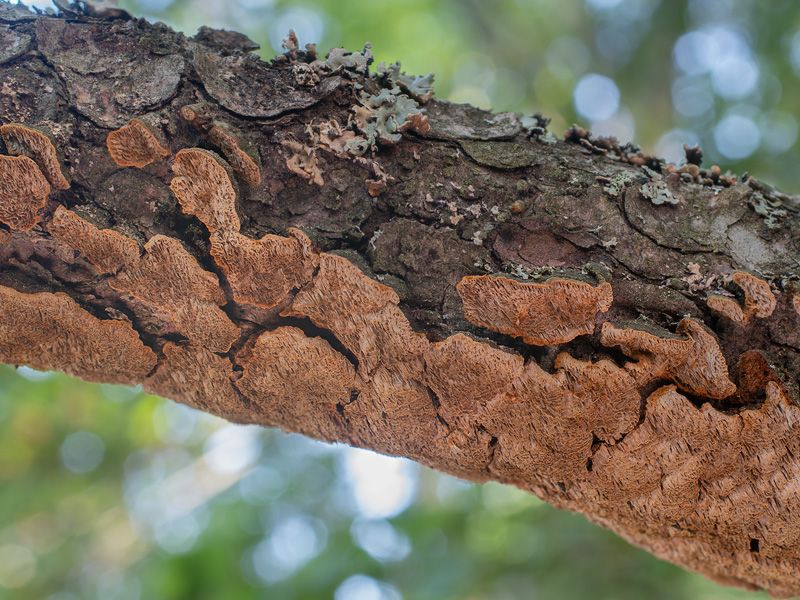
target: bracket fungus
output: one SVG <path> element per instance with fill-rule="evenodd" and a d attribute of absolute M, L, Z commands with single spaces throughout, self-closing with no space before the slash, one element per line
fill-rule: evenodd
<path fill-rule="evenodd" d="M 769 284 L 765 281 L 748 273 L 737 271 L 730 278 L 744 291 L 744 308 L 730 298 L 718 296 L 712 296 L 708 298 L 707 305 L 716 312 L 727 317 L 736 323 L 742 325 L 748 324 L 753 317 L 764 318 L 771 316 L 777 305 L 777 300 L 770 288 Z"/>
<path fill-rule="evenodd" d="M 48 232 L 55 237 L 81 253 L 93 264 L 104 273 L 114 274 L 121 269 L 138 262 L 140 254 L 139 245 L 133 240 L 113 230 L 108 229 L 100 230 L 77 214 L 59 205 L 47 227 Z"/>
<path fill-rule="evenodd" d="M 134 385 L 142 381 L 156 365 L 156 356 L 151 349 L 145 346 L 128 322 L 97 319 L 65 294 L 40 293 L 26 294 L 0 285 L 0 362 L 16 365 L 25 365 L 42 370 L 58 370 L 91 381 Z"/>
<path fill-rule="evenodd" d="M 261 334 L 243 364 L 244 372 L 235 385 L 246 397 L 250 398 L 269 423 L 278 424 L 285 430 L 315 435 L 329 441 L 337 439 L 335 424 L 338 404 L 348 404 L 356 373 L 351 363 L 324 340 L 317 337 L 309 337 L 300 329 L 293 327 L 281 327 Z M 327 418 L 317 418 L 320 412 L 327 414 Z"/>
<path fill-rule="evenodd" d="M 248 303 L 265 308 L 275 307 L 293 290 L 310 281 L 319 260 L 312 250 L 310 240 L 300 230 L 289 228 L 289 238 L 267 234 L 257 241 L 239 233 L 240 224 L 235 208 L 235 193 L 226 171 L 211 153 L 196 149 L 178 151 L 173 169 L 176 174 L 170 185 L 185 213 L 197 216 L 207 227 L 211 235 L 211 255 L 226 274 L 235 301 Z"/>
<path fill-rule="evenodd" d="M 220 356 L 201 346 L 193 345 L 179 345 L 169 342 L 163 348 L 164 360 L 160 362 L 154 373 L 142 383 L 145 392 L 170 398 L 194 408 L 217 414 L 236 422 L 247 422 L 247 418 L 238 393 L 231 382 L 233 375 L 233 367 L 229 358 Z"/>
<path fill-rule="evenodd" d="M 426 337 L 413 331 L 409 322 L 398 306 L 399 298 L 392 289 L 369 278 L 355 265 L 343 257 L 323 253 L 319 259 L 319 269 L 311 282 L 297 293 L 289 307 L 280 312 L 282 316 L 308 317 L 318 326 L 329 329 L 356 358 L 359 362 L 359 369 L 367 374 L 380 366 L 387 367 L 396 362 L 409 361 L 421 356 L 427 345 Z"/>
<path fill-rule="evenodd" d="M 153 236 L 144 246 L 145 253 L 140 256 L 139 244 L 112 230 L 100 230 L 70 211 L 59 206 L 48 228 L 53 236 L 80 252 L 104 273 L 115 274 L 108 282 L 113 289 L 129 293 L 154 309 L 167 315 L 178 332 L 193 343 L 203 345 L 212 351 L 225 352 L 239 336 L 239 330 L 219 307 L 227 302 L 216 275 L 204 270 L 178 240 L 160 235 Z"/>
<path fill-rule="evenodd" d="M 258 151 L 244 140 L 242 136 L 226 123 L 212 118 L 212 109 L 205 103 L 184 106 L 181 110 L 181 116 L 200 132 L 221 151 L 235 172 L 249 185 L 256 185 L 260 183 L 261 179 L 260 167 L 258 165 Z"/>
<path fill-rule="evenodd" d="M 0 136 L 2 137 L 8 151 L 13 156 L 24 156 L 33 160 L 39 167 L 51 185 L 58 189 L 69 189 L 70 184 L 62 174 L 54 145 L 44 133 L 21 124 L 5 124 L 0 127 Z"/>
<path fill-rule="evenodd" d="M 686 335 L 688 339 L 672 338 L 666 339 L 638 329 L 618 329 L 608 322 L 603 323 L 600 341 L 604 346 L 618 346 L 627 356 L 637 359 L 637 363 L 628 363 L 624 366 L 636 380 L 639 386 L 643 386 L 651 381 L 662 378 L 673 381 L 681 390 L 706 398 L 723 399 L 735 393 L 737 388 L 729 378 L 727 364 L 715 338 L 697 322 L 689 318 L 685 318 L 678 324 L 677 333 Z"/>
<path fill-rule="evenodd" d="M 38 211 L 45 206 L 50 192 L 50 185 L 35 162 L 26 156 L 8 156 L 0 155 L 0 210 L 0 222 L 4 223 L 13 229 L 22 230 L 29 230 L 39 221 Z"/>
<path fill-rule="evenodd" d="M 597 287 L 582 282 L 560 279 L 554 279 L 544 284 L 522 283 L 505 277 L 481 276 L 465 276 L 456 286 L 463 303 L 465 316 L 474 325 L 485 327 L 497 332 L 523 338 L 526 343 L 534 345 L 553 345 L 567 342 L 580 335 L 593 333 L 595 326 L 595 319 L 598 313 L 608 311 L 613 301 L 612 286 L 606 282 Z"/>
<path fill-rule="evenodd" d="M 208 132 L 208 139 L 222 151 L 236 173 L 247 183 L 251 185 L 256 185 L 260 183 L 261 179 L 260 169 L 255 160 L 246 151 L 241 148 L 240 143 L 235 135 L 228 132 L 222 124 L 215 123 Z"/>
<path fill-rule="evenodd" d="M 125 268 L 108 282 L 112 288 L 130 293 L 154 308 L 167 314 L 179 333 L 195 344 L 202 345 L 215 352 L 226 352 L 239 336 L 240 331 L 219 307 L 227 302 L 216 275 L 204 270 L 193 256 L 186 251 L 178 240 L 157 234 L 145 244 L 145 252 L 137 264 Z"/>
<path fill-rule="evenodd" d="M 141 121 L 137 119 L 132 119 L 129 124 L 108 134 L 106 141 L 109 152 L 118 166 L 130 166 L 142 168 L 156 160 L 165 158 L 170 155 L 169 151 L 161 146 L 158 140 L 149 128 Z"/>

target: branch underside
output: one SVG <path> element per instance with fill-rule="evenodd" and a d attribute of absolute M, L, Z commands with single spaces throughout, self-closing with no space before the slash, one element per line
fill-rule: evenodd
<path fill-rule="evenodd" d="M 466 478 L 514 483 L 559 507 L 577 511 L 657 555 L 726 584 L 768 590 L 775 596 L 800 595 L 800 447 L 800 408 L 796 405 L 800 354 L 800 288 L 796 285 L 800 233 L 795 200 L 751 179 L 746 182 L 691 164 L 679 171 L 639 151 L 573 128 L 565 141 L 520 125 L 518 118 L 431 99 L 423 78 L 411 78 L 390 67 L 368 75 L 369 53 L 334 52 L 324 61 L 287 39 L 288 53 L 269 65 L 254 58 L 245 42 L 206 30 L 192 39 L 141 21 L 43 17 L 0 3 L 0 35 L 20 51 L 0 53 L 0 172 L 0 361 L 71 373 L 92 381 L 143 383 L 146 390 L 238 422 L 257 423 L 399 455 Z"/>

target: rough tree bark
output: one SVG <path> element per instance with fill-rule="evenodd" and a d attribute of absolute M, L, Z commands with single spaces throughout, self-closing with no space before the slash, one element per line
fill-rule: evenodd
<path fill-rule="evenodd" d="M 797 389 L 800 366 L 800 304 L 797 200 L 759 182 L 700 168 L 696 149 L 682 169 L 574 127 L 562 141 L 539 126 L 526 130 L 515 114 L 495 114 L 431 99 L 430 80 L 405 76 L 391 65 L 368 74 L 369 52 L 334 51 L 325 59 L 287 39 L 288 52 L 269 65 L 248 54 L 254 44 L 239 34 L 204 29 L 194 39 L 105 9 L 91 15 L 74 6 L 55 19 L 0 2 L 0 361 L 67 372 L 92 381 L 143 383 L 146 390 L 235 421 L 256 423 L 403 456 L 468 479 L 510 482 L 561 508 L 578 511 L 652 553 L 726 584 L 769 590 L 775 597 L 800 594 L 800 420 Z"/>

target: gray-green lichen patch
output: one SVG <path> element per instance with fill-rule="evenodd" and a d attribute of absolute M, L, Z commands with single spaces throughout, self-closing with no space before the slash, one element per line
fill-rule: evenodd
<path fill-rule="evenodd" d="M 401 71 L 401 63 L 398 61 L 387 66 L 382 62 L 377 66 L 378 77 L 383 79 L 389 84 L 385 87 L 390 87 L 398 86 L 402 91 L 421 104 L 427 103 L 432 97 L 434 93 L 433 86 L 434 74 L 430 73 L 426 76 L 411 76 L 406 74 Z"/>
<path fill-rule="evenodd" d="M 781 201 L 774 198 L 767 197 L 758 191 L 754 191 L 748 199 L 748 205 L 759 215 L 764 218 L 764 222 L 768 229 L 773 230 L 781 228 L 782 220 L 787 217 L 788 213 Z"/>
<path fill-rule="evenodd" d="M 530 143 L 498 141 L 483 141 L 462 139 L 459 143 L 468 156 L 482 165 L 500 169 L 511 169 L 527 167 L 536 162 L 537 152 Z"/>
<path fill-rule="evenodd" d="M 3 64 L 18 57 L 27 52 L 31 41 L 31 37 L 23 33 L 16 32 L 5 26 L 0 26 L 0 64 Z"/>
<path fill-rule="evenodd" d="M 343 48 L 334 48 L 330 50 L 324 61 L 318 60 L 311 63 L 311 67 L 320 75 L 327 75 L 337 73 L 341 73 L 351 78 L 355 78 L 362 75 L 366 75 L 368 71 L 368 66 L 373 62 L 372 47 L 371 43 L 366 43 L 363 52 L 351 52 Z"/>
<path fill-rule="evenodd" d="M 430 127 L 429 137 L 440 139 L 459 140 L 500 140 L 513 138 L 520 133 L 522 127 L 518 114 L 511 112 L 507 112 L 494 114 L 467 104 L 456 104 L 434 98 L 426 106 Z"/>
<path fill-rule="evenodd" d="M 640 188 L 641 194 L 655 205 L 671 204 L 676 205 L 680 203 L 680 199 L 674 196 L 668 187 L 661 174 L 655 172 L 645 167 L 641 168 L 649 175 L 650 181 L 644 183 Z"/>
<path fill-rule="evenodd" d="M 640 179 L 639 177 L 627 170 L 618 172 L 610 177 L 604 177 L 603 180 L 607 182 L 603 189 L 604 193 L 616 198 L 622 196 L 626 188 L 632 183 Z"/>
<path fill-rule="evenodd" d="M 417 102 L 411 98 L 401 93 L 397 86 L 390 89 L 382 89 L 378 95 L 372 95 L 362 92 L 360 100 L 363 106 L 354 106 L 355 123 L 359 130 L 363 132 L 371 146 L 378 142 L 389 144 L 397 143 L 402 137 L 401 132 L 413 128 L 417 128 L 426 111 L 420 108 Z"/>

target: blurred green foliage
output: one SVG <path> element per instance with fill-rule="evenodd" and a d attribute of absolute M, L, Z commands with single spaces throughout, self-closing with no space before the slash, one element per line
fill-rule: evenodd
<path fill-rule="evenodd" d="M 0 367 L 0 598 L 18 600 L 259 599 L 412 600 L 554 598 L 705 600 L 765 597 L 723 588 L 656 559 L 578 516 L 555 510 L 533 497 L 506 486 L 467 484 L 402 461 L 374 461 L 362 452 L 250 427 L 239 427 L 125 387 L 88 385 L 67 376 Z M 795 109 L 800 91 L 800 13 L 794 1 L 716 0 L 404 0 L 392 3 L 375 0 L 236 0 L 125 0 L 120 3 L 133 13 L 166 22 L 190 35 L 202 24 L 243 31 L 262 45 L 262 58 L 272 57 L 289 28 L 324 51 L 335 45 L 357 50 L 371 40 L 377 62 L 402 60 L 405 71 L 420 74 L 435 71 L 437 96 L 496 109 L 546 113 L 557 133 L 575 120 L 587 126 L 610 97 L 613 114 L 594 123 L 596 131 L 626 134 L 646 149 L 673 152 L 685 141 L 699 141 L 711 162 L 782 185 L 790 192 L 800 190 Z M 581 80 L 598 101 L 582 106 L 575 88 Z M 725 157 L 733 147 L 742 159 Z"/>

